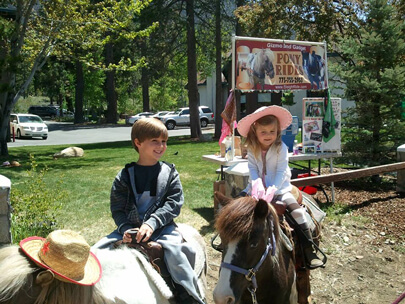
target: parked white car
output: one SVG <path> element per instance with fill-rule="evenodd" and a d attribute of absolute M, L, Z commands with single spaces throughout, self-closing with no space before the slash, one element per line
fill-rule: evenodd
<path fill-rule="evenodd" d="M 150 117 L 153 117 L 159 119 L 159 117 L 161 117 L 166 115 L 171 112 L 168 111 L 160 111 L 155 114 Z"/>
<path fill-rule="evenodd" d="M 10 133 L 13 137 L 13 130 L 16 138 L 29 137 L 41 137 L 45 140 L 48 136 L 48 127 L 39 116 L 31 114 L 10 114 Z"/>
<path fill-rule="evenodd" d="M 132 125 L 139 119 L 143 117 L 149 117 L 155 114 L 152 112 L 142 112 L 132 116 L 130 116 L 126 118 L 126 124 L 128 124 Z"/>

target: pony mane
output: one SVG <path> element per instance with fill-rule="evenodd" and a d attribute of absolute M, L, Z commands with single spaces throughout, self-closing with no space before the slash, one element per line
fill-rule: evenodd
<path fill-rule="evenodd" d="M 13 298 L 28 281 L 28 276 L 34 272 L 35 270 L 31 265 L 29 261 L 24 257 L 20 251 L 19 247 L 15 245 L 8 245 L 0 248 L 0 302 L 4 302 Z"/>
<path fill-rule="evenodd" d="M 253 229 L 254 225 L 254 211 L 258 202 L 257 200 L 250 196 L 246 196 L 233 200 L 223 207 L 221 209 L 216 219 L 215 227 L 223 241 L 227 243 L 234 240 L 249 236 Z M 269 212 L 268 216 L 271 216 L 274 224 L 274 231 L 276 242 L 278 242 L 279 234 L 279 223 L 277 214 L 271 204 L 268 204 L 269 208 Z"/>
<path fill-rule="evenodd" d="M 274 54 L 271 50 L 267 49 L 263 49 L 256 53 L 256 59 L 254 63 L 254 66 L 255 70 L 258 70 L 262 68 L 265 61 L 268 60 L 272 62 L 273 60 L 274 62 Z"/>

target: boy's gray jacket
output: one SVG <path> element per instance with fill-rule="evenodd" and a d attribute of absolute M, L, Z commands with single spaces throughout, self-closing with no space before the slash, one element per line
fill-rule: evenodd
<path fill-rule="evenodd" d="M 148 224 L 155 232 L 168 225 L 173 223 L 173 219 L 179 215 L 181 207 L 184 201 L 182 187 L 178 173 L 173 164 L 169 164 L 165 162 L 159 162 L 160 166 L 160 171 L 158 175 L 156 193 L 156 199 L 154 204 L 146 211 L 143 222 L 139 217 L 137 208 L 135 195 L 136 191 L 135 182 L 135 167 L 134 163 L 128 164 L 118 173 L 113 183 L 110 198 L 110 206 L 113 218 L 118 228 L 117 229 L 119 233 L 123 234 L 127 229 L 139 227 L 144 223 Z"/>

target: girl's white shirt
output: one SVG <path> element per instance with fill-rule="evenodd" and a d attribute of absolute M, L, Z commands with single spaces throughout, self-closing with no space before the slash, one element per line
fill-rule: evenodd
<path fill-rule="evenodd" d="M 265 187 L 274 186 L 277 188 L 275 195 L 281 195 L 292 190 L 292 186 L 290 182 L 291 178 L 291 171 L 288 162 L 288 147 L 282 142 L 279 152 L 273 144 L 267 152 L 265 157 L 266 161 Z M 248 151 L 249 184 L 244 191 L 249 194 L 251 193 L 251 183 L 258 178 L 262 178 L 263 170 L 263 162 L 261 152 L 257 159 L 254 154 L 249 150 Z"/>

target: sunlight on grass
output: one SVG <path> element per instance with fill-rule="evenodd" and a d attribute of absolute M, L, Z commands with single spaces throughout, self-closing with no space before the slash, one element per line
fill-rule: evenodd
<path fill-rule="evenodd" d="M 27 172 L 29 168 L 29 154 L 34 155 L 39 169 L 47 167 L 47 172 L 44 178 L 44 187 L 52 192 L 58 183 L 63 183 L 63 189 L 67 194 L 61 203 L 62 209 L 56 220 L 59 228 L 72 229 L 78 231 L 92 244 L 115 228 L 109 208 L 109 201 L 111 185 L 116 175 L 126 164 L 137 160 L 138 156 L 128 141 L 126 142 L 80 145 L 84 150 L 84 157 L 78 158 L 53 159 L 53 154 L 67 147 L 61 146 L 19 147 L 10 149 L 8 159 L 16 160 L 20 162 L 22 166 L 7 170 L 2 170 L 0 174 L 4 175 L 11 180 L 13 188 L 23 192 L 27 191 L 24 187 L 24 182 L 29 178 Z M 176 221 L 190 224 L 196 228 L 204 235 L 213 231 L 213 182 L 218 179 L 215 171 L 218 166 L 201 159 L 203 154 L 212 154 L 220 150 L 217 142 L 207 142 L 199 143 L 169 138 L 167 150 L 162 160 L 175 164 L 183 186 L 185 201 L 181 214 Z"/>

